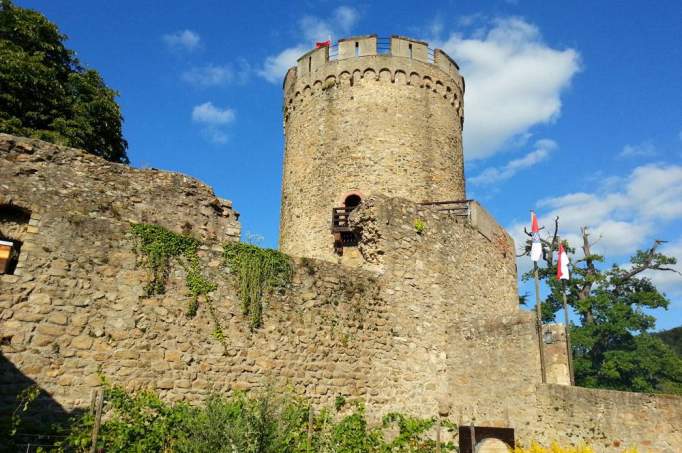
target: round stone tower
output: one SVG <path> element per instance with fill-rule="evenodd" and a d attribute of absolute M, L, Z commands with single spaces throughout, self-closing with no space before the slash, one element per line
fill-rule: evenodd
<path fill-rule="evenodd" d="M 350 252 L 355 239 L 352 232 L 344 230 L 346 216 L 363 198 L 375 194 L 400 197 L 416 202 L 427 202 L 461 200 L 465 198 L 462 140 L 464 82 L 454 61 L 440 49 L 430 50 L 427 43 L 399 36 L 383 39 L 371 35 L 340 39 L 337 46 L 314 49 L 299 58 L 297 66 L 289 69 L 284 80 L 284 107 L 285 151 L 283 172 L 280 235 L 280 249 L 290 255 L 337 261 L 342 254 Z"/>

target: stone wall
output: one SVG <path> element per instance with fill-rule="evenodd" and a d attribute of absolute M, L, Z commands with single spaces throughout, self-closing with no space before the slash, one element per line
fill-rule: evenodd
<path fill-rule="evenodd" d="M 619 451 L 617 445 L 637 444 L 657 452 L 673 452 L 680 442 L 681 398 L 609 392 L 541 384 L 537 337 L 532 314 L 518 308 L 513 243 L 507 234 L 482 213 L 460 216 L 406 200 L 379 196 L 368 197 L 350 219 L 362 236 L 353 268 L 314 259 L 295 259 L 291 285 L 267 297 L 263 327 L 252 332 L 240 309 L 235 279 L 222 264 L 221 243 L 238 239 L 239 226 L 235 212 L 206 186 L 185 176 L 112 164 L 79 151 L 0 134 L 0 187 L 3 206 L 12 203 L 31 211 L 29 223 L 11 233 L 23 235 L 22 266 L 15 275 L 0 275 L 0 413 L 12 408 L 14 395 L 32 381 L 46 391 L 52 413 L 88 407 L 91 389 L 100 384 L 99 374 L 130 389 L 153 388 L 166 400 L 200 401 L 210 393 L 286 385 L 320 405 L 331 406 L 337 394 L 364 402 L 373 420 L 392 409 L 427 417 L 443 414 L 455 422 L 515 427 L 519 439 L 583 441 L 595 444 L 599 451 Z M 149 277 L 136 252 L 130 222 L 158 223 L 176 232 L 187 231 L 203 241 L 199 254 L 203 274 L 219 286 L 210 296 L 225 336 L 224 343 L 213 337 L 214 323 L 202 298 L 196 317 L 185 316 L 189 300 L 182 266 L 172 266 L 165 296 L 145 297 L 143 289 Z M 559 340 L 548 346 L 548 362 L 556 383 L 565 378 L 560 366 L 565 364 L 560 328 L 549 326 Z M 415 219 L 423 221 L 424 229 L 416 229 Z"/>
<path fill-rule="evenodd" d="M 280 233 L 280 247 L 286 253 L 338 262 L 330 229 L 332 208 L 342 206 L 347 193 L 357 193 L 363 198 L 376 194 L 404 198 L 415 202 L 465 199 L 461 131 L 463 112 L 463 81 L 450 58 L 440 51 L 437 62 L 429 63 L 427 58 L 416 58 L 423 46 L 426 56 L 426 44 L 395 37 L 394 42 L 414 45 L 415 59 L 396 51 L 395 55 L 377 54 L 376 37 L 358 37 L 340 41 L 338 60 L 330 61 L 328 47 L 314 50 L 301 57 L 296 68 L 289 70 L 284 83 L 284 112 L 285 142 Z M 360 56 L 351 56 L 343 49 L 357 42 Z"/>
<path fill-rule="evenodd" d="M 682 398 L 678 396 L 645 394 L 554 385 L 538 386 L 537 396 L 540 415 L 536 422 L 523 430 L 527 437 L 535 437 L 555 440 L 564 444 L 579 443 L 587 438 L 596 451 L 613 452 L 621 452 L 627 447 L 638 447 L 640 452 L 655 452 L 676 453 L 682 451 Z M 527 431 L 535 431 L 534 435 Z"/>
<path fill-rule="evenodd" d="M 351 216 L 351 223 L 361 234 L 359 251 L 365 261 L 360 266 L 380 272 L 385 285 L 384 293 L 391 302 L 390 321 L 395 341 L 386 364 L 374 370 L 383 405 L 396 410 L 401 407 L 424 415 L 433 414 L 447 406 L 452 415 L 464 412 L 470 415 L 474 409 L 482 411 L 478 419 L 502 419 L 507 406 L 497 403 L 513 392 L 516 401 L 531 401 L 536 384 L 541 382 L 537 337 L 531 314 L 519 310 L 513 240 L 498 226 L 487 223 L 484 230 L 491 240 L 472 224 L 469 216 L 461 216 L 399 199 L 374 196 L 368 198 Z M 392 385 L 381 385 L 388 375 L 396 377 Z M 414 226 L 417 218 L 425 227 L 420 231 Z"/>

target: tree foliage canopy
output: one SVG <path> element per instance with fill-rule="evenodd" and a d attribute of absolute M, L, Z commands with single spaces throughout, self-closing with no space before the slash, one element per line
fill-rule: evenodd
<path fill-rule="evenodd" d="M 682 326 L 668 330 L 659 332 L 654 335 L 658 337 L 671 347 L 678 355 L 682 357 Z"/>
<path fill-rule="evenodd" d="M 543 321 L 554 321 L 556 313 L 562 308 L 564 292 L 568 304 L 578 316 L 580 322 L 571 325 L 571 334 L 576 384 L 581 386 L 641 392 L 658 392 L 682 394 L 682 358 L 657 336 L 652 334 L 656 318 L 650 313 L 656 309 L 667 309 L 670 302 L 655 286 L 647 276 L 647 272 L 677 272 L 669 266 L 676 264 L 676 260 L 659 252 L 658 247 L 663 241 L 656 241 L 650 249 L 636 252 L 626 265 L 603 266 L 604 257 L 593 252 L 587 227 L 582 229 L 582 257 L 566 241 L 562 242 L 568 253 L 572 255 L 570 269 L 571 279 L 567 281 L 556 281 L 556 263 L 553 257 L 559 246 L 560 240 L 557 235 L 558 219 L 554 236 L 542 239 L 545 265 L 540 267 L 539 274 L 551 291 L 542 303 Z M 524 278 L 533 278 L 529 272 Z"/>
<path fill-rule="evenodd" d="M 0 0 L 0 59 L 2 66 L 0 73 L 0 131 L 13 134 L 37 138 L 59 144 L 80 148 L 111 161 L 129 163 L 126 152 L 127 143 L 122 136 L 122 116 L 116 100 L 117 92 L 107 87 L 98 71 L 82 68 L 73 51 L 65 47 L 66 36 L 59 31 L 58 27 L 38 12 L 14 6 L 10 0 Z"/>

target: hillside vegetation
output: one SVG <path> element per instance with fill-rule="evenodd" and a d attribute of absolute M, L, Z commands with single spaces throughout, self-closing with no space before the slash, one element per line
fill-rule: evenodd
<path fill-rule="evenodd" d="M 655 333 L 654 335 L 659 338 L 678 354 L 678 355 L 682 357 L 682 326 Z"/>

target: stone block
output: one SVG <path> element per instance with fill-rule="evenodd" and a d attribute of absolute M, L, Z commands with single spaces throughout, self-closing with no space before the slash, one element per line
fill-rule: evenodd
<path fill-rule="evenodd" d="M 73 338 L 71 342 L 71 347 L 81 350 L 86 350 L 91 348 L 93 344 L 93 338 L 89 336 L 85 335 L 81 335 Z"/>
<path fill-rule="evenodd" d="M 39 333 L 47 336 L 56 337 L 64 334 L 66 329 L 64 326 L 57 325 L 45 323 L 37 325 L 36 331 Z"/>

